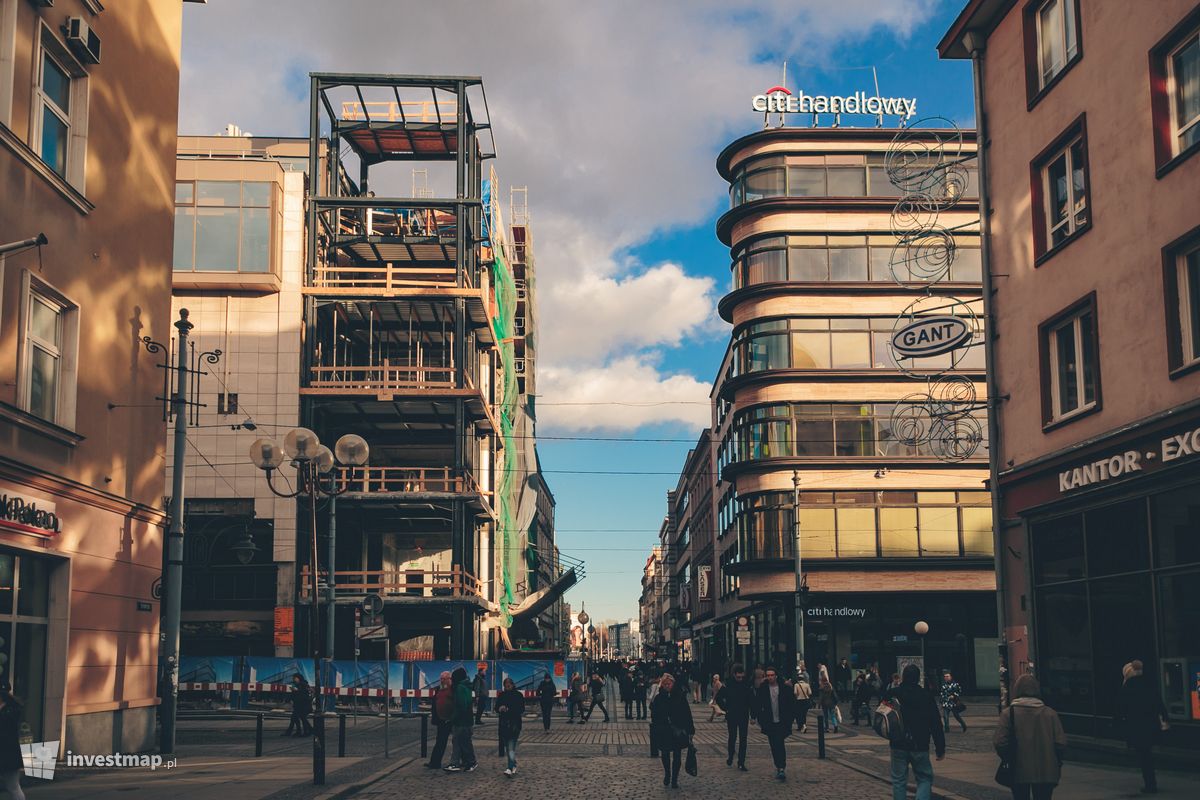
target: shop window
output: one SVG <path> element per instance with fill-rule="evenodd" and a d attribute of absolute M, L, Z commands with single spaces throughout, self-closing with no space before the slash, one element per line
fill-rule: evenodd
<path fill-rule="evenodd" d="M 32 108 L 31 146 L 47 166 L 82 193 L 84 187 L 87 126 L 87 74 L 68 49 L 43 24 L 37 56 Z"/>
<path fill-rule="evenodd" d="M 1175 377 L 1200 366 L 1200 226 L 1163 249 L 1163 269 L 1166 309 L 1169 367 Z"/>
<path fill-rule="evenodd" d="M 33 415 L 64 428 L 72 428 L 75 423 L 75 406 L 78 340 L 78 306 L 27 271 L 23 275 L 23 314 L 19 377 L 21 408 Z"/>
<path fill-rule="evenodd" d="M 1078 0 L 1032 0 L 1025 6 L 1023 16 L 1024 40 L 1024 55 L 1026 64 L 1027 92 L 1030 107 L 1083 55 L 1078 16 L 1079 8 Z"/>
<path fill-rule="evenodd" d="M 1092 683 L 1093 675 L 1087 590 L 1084 584 L 1065 584 L 1040 589 L 1037 594 L 1039 654 L 1038 672 L 1046 703 L 1060 712 L 1090 713 L 1095 709 Z"/>
<path fill-rule="evenodd" d="M 1149 569 L 1149 539 L 1146 501 L 1143 497 L 1135 500 L 1106 506 L 1088 511 L 1085 515 L 1085 528 L 1088 576 L 1094 577 Z"/>
<path fill-rule="evenodd" d="M 1200 563 L 1200 497 L 1193 487 L 1189 486 L 1151 496 L 1152 531 L 1154 543 L 1155 566 L 1161 568 L 1187 564 Z"/>
<path fill-rule="evenodd" d="M 1086 119 L 1082 116 L 1035 159 L 1031 166 L 1032 191 L 1031 189 L 1035 248 L 1039 261 L 1091 228 L 1090 184 L 1087 157 Z"/>
<path fill-rule="evenodd" d="M 1190 13 L 1152 49 L 1150 54 L 1151 86 L 1151 103 L 1155 140 L 1155 154 L 1159 177 L 1190 155 L 1200 150 L 1200 6 Z"/>
<path fill-rule="evenodd" d="M 1152 665 L 1157 663 L 1155 640 L 1155 619 L 1150 574 L 1140 574 L 1091 581 L 1088 585 L 1096 714 L 1115 717 L 1123 679 L 1122 672 L 1123 665 L 1135 659 L 1143 661 L 1150 675 L 1156 673 Z"/>
<path fill-rule="evenodd" d="M 274 184 L 267 182 L 233 181 L 198 181 L 176 183 L 176 200 L 174 270 L 179 271 L 265 273 L 271 270 L 271 197 Z"/>
<path fill-rule="evenodd" d="M 1099 409 L 1100 400 L 1100 373 L 1098 353 L 1098 334 L 1096 322 L 1095 297 L 1094 293 L 1042 325 L 1040 330 L 1041 352 L 1043 420 L 1048 425 Z"/>
<path fill-rule="evenodd" d="M 1073 515 L 1033 525 L 1031 531 L 1035 580 L 1040 584 L 1077 580 L 1085 577 L 1082 515 Z"/>
<path fill-rule="evenodd" d="M 1158 604 L 1161 622 L 1161 647 L 1160 658 L 1185 658 L 1193 660 L 1200 656 L 1200 570 L 1158 576 Z"/>

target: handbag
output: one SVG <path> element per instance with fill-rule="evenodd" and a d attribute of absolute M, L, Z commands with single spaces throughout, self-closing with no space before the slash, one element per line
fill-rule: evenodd
<path fill-rule="evenodd" d="M 689 743 L 687 750 L 685 765 L 685 770 L 689 776 L 695 777 L 698 773 L 697 756 L 697 749 Z"/>
<path fill-rule="evenodd" d="M 1009 733 L 1011 742 L 1008 754 L 1002 756 L 994 778 L 997 784 L 1011 788 L 1014 782 L 1014 770 L 1015 754 L 1017 746 L 1015 735 L 1015 709 L 1010 705 Z"/>
<path fill-rule="evenodd" d="M 967 709 L 967 705 L 960 700 L 956 698 L 953 707 L 953 711 L 960 714 Z"/>

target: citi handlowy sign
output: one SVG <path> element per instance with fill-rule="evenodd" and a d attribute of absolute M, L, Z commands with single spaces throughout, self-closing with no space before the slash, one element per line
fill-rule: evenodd
<path fill-rule="evenodd" d="M 860 90 L 849 96 L 807 95 L 801 89 L 796 95 L 783 86 L 776 86 L 752 98 L 753 111 L 764 113 L 835 113 L 899 116 L 906 119 L 913 117 L 916 112 L 916 98 L 898 98 L 870 95 Z"/>

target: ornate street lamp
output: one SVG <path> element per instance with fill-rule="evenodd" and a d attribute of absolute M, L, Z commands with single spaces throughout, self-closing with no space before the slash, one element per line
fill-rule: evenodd
<path fill-rule="evenodd" d="M 288 432 L 281 447 L 269 438 L 259 438 L 251 445 L 249 456 L 254 465 L 265 472 L 268 485 L 273 493 L 284 498 L 307 497 L 309 501 L 311 539 L 310 562 L 312 606 L 309 618 L 310 642 L 313 656 L 316 702 L 313 730 L 313 784 L 321 785 L 325 783 L 324 702 L 321 680 L 320 647 L 318 641 L 318 610 L 319 596 L 316 509 L 318 500 L 323 497 L 334 497 L 345 492 L 350 484 L 338 488 L 333 478 L 335 462 L 348 466 L 362 466 L 368 461 L 369 447 L 363 438 L 354 434 L 343 435 L 337 442 L 333 451 L 321 444 L 316 432 L 300 427 Z M 296 472 L 295 490 L 282 492 L 273 484 L 273 474 L 289 457 Z M 329 565 L 329 582 L 332 587 L 334 564 Z M 243 555 L 235 549 L 239 558 Z"/>

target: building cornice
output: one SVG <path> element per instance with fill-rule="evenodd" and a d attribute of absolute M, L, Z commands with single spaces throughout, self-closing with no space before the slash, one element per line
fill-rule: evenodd
<path fill-rule="evenodd" d="M 22 486 L 45 492 L 58 498 L 71 500 L 109 512 L 125 516 L 154 525 L 166 525 L 167 514 L 163 511 L 46 471 L 5 456 L 0 456 L 0 480 L 6 480 Z"/>

